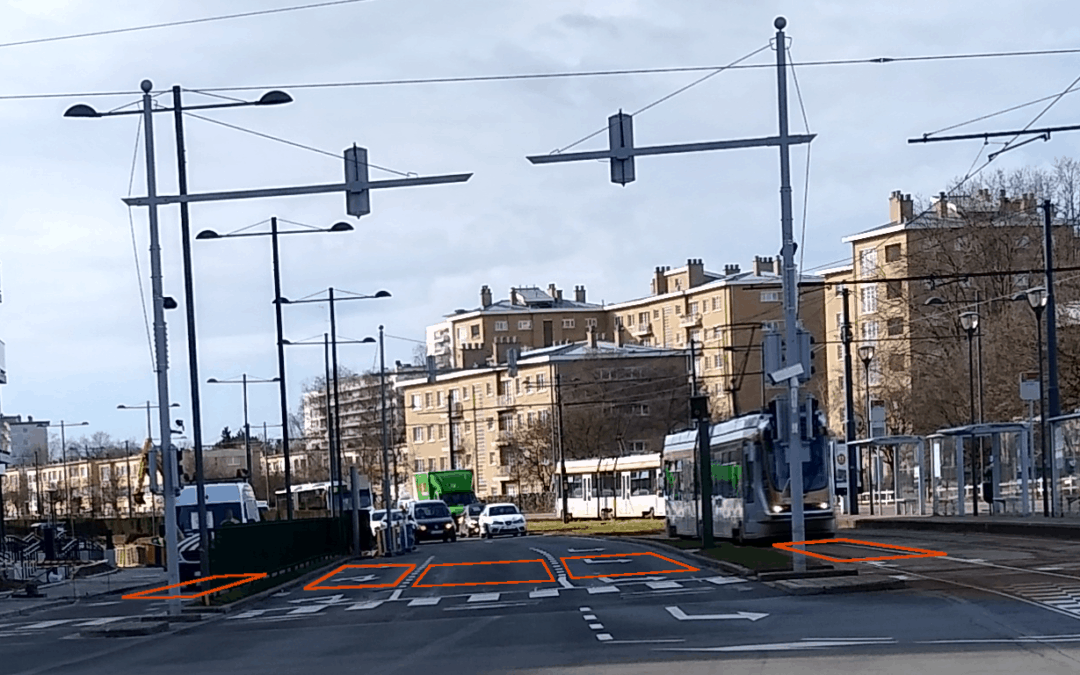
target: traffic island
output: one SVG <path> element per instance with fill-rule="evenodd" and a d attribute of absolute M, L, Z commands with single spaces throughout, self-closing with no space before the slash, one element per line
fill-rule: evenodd
<path fill-rule="evenodd" d="M 80 637 L 88 638 L 103 637 L 115 638 L 120 637 L 132 637 L 145 636 L 165 632 L 169 626 L 168 621 L 157 620 L 115 623 L 83 628 L 79 633 Z"/>
<path fill-rule="evenodd" d="M 831 576 L 827 577 L 787 579 L 765 582 L 767 586 L 783 591 L 791 595 L 835 594 L 842 593 L 894 590 L 905 588 L 907 584 L 902 580 L 892 578 L 872 577 L 860 577 L 855 574 L 850 574 L 843 576 Z"/>

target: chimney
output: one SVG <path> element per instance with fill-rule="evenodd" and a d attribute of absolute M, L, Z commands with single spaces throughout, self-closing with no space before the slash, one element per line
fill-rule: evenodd
<path fill-rule="evenodd" d="M 767 273 L 774 273 L 775 268 L 774 263 L 774 259 L 771 257 L 767 257 L 755 256 L 753 267 L 753 272 L 755 276 L 762 276 Z"/>
<path fill-rule="evenodd" d="M 694 288 L 703 284 L 706 282 L 703 259 L 688 259 L 687 263 L 688 273 L 688 288 Z"/>
<path fill-rule="evenodd" d="M 948 200 L 946 195 L 943 191 L 939 193 L 937 203 L 935 204 L 938 217 L 943 218 L 947 218 L 949 214 L 948 211 Z"/>
<path fill-rule="evenodd" d="M 913 203 L 910 194 L 903 194 L 901 191 L 897 190 L 890 194 L 890 222 L 899 223 L 903 223 L 911 221 L 914 215 Z"/>
<path fill-rule="evenodd" d="M 520 297 L 517 292 L 516 288 L 511 287 L 509 294 L 510 304 L 514 305 L 525 304 L 520 301 Z"/>
<path fill-rule="evenodd" d="M 774 259 L 773 266 L 773 273 L 778 276 L 781 276 L 783 272 L 783 262 L 782 257 L 779 256 Z"/>
<path fill-rule="evenodd" d="M 726 264 L 724 268 L 724 276 L 730 276 L 740 273 L 740 266 L 737 264 Z"/>
<path fill-rule="evenodd" d="M 575 286 L 575 302 L 580 303 L 586 303 L 586 290 L 584 286 Z"/>
<path fill-rule="evenodd" d="M 550 283 L 548 287 L 548 295 L 554 299 L 558 299 L 558 294 L 556 286 L 554 283 Z"/>
<path fill-rule="evenodd" d="M 490 289 L 487 285 L 483 285 L 480 290 L 481 304 L 481 308 L 486 308 L 492 305 L 492 297 Z"/>
<path fill-rule="evenodd" d="M 667 280 L 664 267 L 656 267 L 654 271 L 654 278 L 652 284 L 652 295 L 660 295 L 668 293 Z"/>
<path fill-rule="evenodd" d="M 589 325 L 586 332 L 588 347 L 592 349 L 597 349 L 597 334 L 595 328 Z"/>

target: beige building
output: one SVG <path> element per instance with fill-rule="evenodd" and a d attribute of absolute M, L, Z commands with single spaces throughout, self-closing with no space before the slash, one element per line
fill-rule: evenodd
<path fill-rule="evenodd" d="M 602 305 L 587 302 L 585 286 L 575 286 L 573 299 L 563 297 L 563 291 L 551 283 L 546 291 L 536 287 L 511 287 L 508 299 L 494 301 L 490 288 L 485 285 L 480 289 L 480 307 L 470 310 L 459 309 L 440 323 L 429 327 L 427 332 L 428 354 L 435 357 L 439 368 L 469 368 L 477 364 L 505 362 L 508 349 L 526 350 L 583 341 L 590 329 L 603 338 L 611 338 L 609 316 Z"/>
<path fill-rule="evenodd" d="M 701 259 L 691 259 L 680 268 L 659 267 L 654 270 L 650 296 L 606 306 L 620 341 L 650 346 L 689 350 L 692 341 L 695 349 L 694 369 L 710 396 L 710 405 L 714 419 L 723 419 L 755 410 L 784 390 L 772 387 L 762 371 L 761 346 L 765 330 L 784 330 L 780 261 L 769 257 L 756 257 L 750 270 L 742 271 L 738 265 L 726 265 L 723 274 L 707 271 Z M 800 281 L 800 321 L 821 347 L 824 337 L 824 281 L 821 277 L 804 275 Z M 822 372 L 809 383 L 824 409 L 828 404 Z"/>
<path fill-rule="evenodd" d="M 405 399 L 406 437 L 412 472 L 457 468 L 474 470 L 475 491 L 481 497 L 550 491 L 549 480 L 559 445 L 558 412 L 562 403 L 561 444 L 568 458 L 610 456 L 660 451 L 664 436 L 686 421 L 688 388 L 687 352 L 600 341 L 591 333 L 585 341 L 524 351 L 518 359 L 516 376 L 506 363 L 440 372 L 431 383 L 427 378 L 399 382 Z"/>

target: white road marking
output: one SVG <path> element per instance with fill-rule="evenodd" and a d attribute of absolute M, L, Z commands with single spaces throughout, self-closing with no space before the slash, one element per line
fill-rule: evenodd
<path fill-rule="evenodd" d="M 646 582 L 645 585 L 654 590 L 683 588 L 683 586 L 677 582 L 668 580 L 670 581 L 654 581 Z"/>
<path fill-rule="evenodd" d="M 671 606 L 665 608 L 668 613 L 679 621 L 700 620 L 717 620 L 740 619 L 748 619 L 752 621 L 757 621 L 770 615 L 766 613 L 759 613 L 739 611 L 738 613 L 727 614 L 686 615 L 678 606 Z"/>
<path fill-rule="evenodd" d="M 558 580 L 559 584 L 564 588 L 575 588 L 573 584 L 569 581 L 565 575 L 559 575 Z"/>
<path fill-rule="evenodd" d="M 1048 571 L 1058 571 L 1064 569 L 1063 567 L 1059 566 L 1048 566 L 1044 567 L 1033 568 L 1035 571 L 1039 571 L 1043 572 Z"/>
<path fill-rule="evenodd" d="M 595 635 L 599 641 L 609 641 L 613 640 L 612 635 L 605 633 L 599 633 Z"/>
<path fill-rule="evenodd" d="M 584 612 L 591 612 L 592 610 L 591 608 L 587 607 L 581 607 L 580 606 L 579 611 Z"/>
<path fill-rule="evenodd" d="M 61 625 L 67 623 L 77 620 L 78 619 L 60 619 L 58 620 L 51 620 L 38 622 L 21 627 L 19 630 L 30 630 L 43 629 Z"/>
<path fill-rule="evenodd" d="M 725 652 L 772 651 L 790 651 L 802 649 L 813 649 L 825 647 L 850 646 L 888 644 L 896 644 L 896 640 L 890 639 L 879 641 L 851 640 L 807 640 L 798 642 L 737 645 L 720 647 L 684 648 L 663 648 L 664 651 L 674 651 Z"/>
<path fill-rule="evenodd" d="M 604 548 L 577 549 L 568 548 L 567 551 L 570 553 L 584 553 L 597 552 L 601 552 L 605 550 Z"/>
<path fill-rule="evenodd" d="M 893 578 L 899 580 L 912 580 L 916 578 L 905 574 L 900 574 L 898 575 L 890 575 L 892 579 Z"/>
<path fill-rule="evenodd" d="M 415 598 L 410 601 L 407 606 L 433 606 L 438 604 L 442 597 L 423 597 L 421 598 Z"/>
<path fill-rule="evenodd" d="M 723 585 L 737 583 L 747 583 L 749 580 L 738 577 L 734 577 L 719 576 L 715 577 L 709 577 L 704 580 L 716 585 Z"/>
<path fill-rule="evenodd" d="M 519 601 L 515 602 L 507 602 L 469 605 L 459 605 L 444 608 L 444 611 L 478 610 L 496 608 L 515 607 L 531 605 L 538 603 L 526 601 Z"/>
<path fill-rule="evenodd" d="M 395 589 L 392 593 L 389 599 L 391 601 L 395 601 L 399 599 L 404 589 Z"/>
<path fill-rule="evenodd" d="M 323 596 L 315 598 L 302 598 L 294 600 L 290 600 L 289 603 L 294 604 L 298 604 L 308 602 L 318 603 L 327 605 L 339 603 L 344 598 L 344 594 L 337 594 L 332 596 Z"/>
<path fill-rule="evenodd" d="M 102 602 L 92 603 L 85 606 L 90 607 L 100 607 L 113 605 L 117 604 L 121 604 L 121 601 L 104 601 Z"/>
<path fill-rule="evenodd" d="M 629 558 L 611 558 L 605 559 L 583 558 L 583 562 L 586 564 L 607 564 L 628 563 L 632 562 Z"/>
<path fill-rule="evenodd" d="M 685 639 L 643 639 L 641 640 L 614 640 L 606 642 L 609 644 L 646 644 L 669 643 L 682 643 L 686 641 Z"/>
<path fill-rule="evenodd" d="M 257 617 L 263 615 L 270 610 L 265 609 L 261 609 L 259 610 L 250 610 L 242 612 L 233 616 L 227 617 L 227 620 L 247 619 Z"/>
<path fill-rule="evenodd" d="M 353 604 L 345 608 L 345 611 L 367 610 L 376 608 L 384 602 L 377 600 L 375 601 L 366 601 Z"/>
<path fill-rule="evenodd" d="M 582 618 L 587 621 L 593 621 L 598 620 L 596 616 L 592 614 L 587 614 L 582 617 Z"/>
<path fill-rule="evenodd" d="M 529 595 L 530 598 L 559 597 L 559 589 L 555 588 L 548 588 L 546 589 L 542 589 L 531 591 Z"/>
<path fill-rule="evenodd" d="M 289 615 L 310 614 L 317 613 L 331 605 L 323 603 L 312 605 L 299 607 L 288 612 Z"/>
<path fill-rule="evenodd" d="M 595 586 L 587 587 L 588 594 L 592 594 L 615 593 L 620 592 L 618 588 L 614 586 L 599 587 Z"/>
<path fill-rule="evenodd" d="M 589 625 L 590 629 L 595 630 L 603 630 L 604 626 L 600 623 L 590 623 Z"/>
<path fill-rule="evenodd" d="M 471 603 L 482 602 L 497 602 L 500 598 L 501 593 L 495 592 L 493 593 L 479 593 L 468 596 L 467 602 Z"/>
<path fill-rule="evenodd" d="M 73 624 L 77 627 L 83 627 L 104 625 L 110 623 L 131 618 L 124 616 L 119 617 L 104 617 L 91 620 L 81 623 Z"/>

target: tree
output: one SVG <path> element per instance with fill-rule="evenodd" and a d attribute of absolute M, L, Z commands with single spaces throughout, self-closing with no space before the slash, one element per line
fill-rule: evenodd
<path fill-rule="evenodd" d="M 502 451 L 504 462 L 508 469 L 508 477 L 517 484 L 523 492 L 537 491 L 541 493 L 550 489 L 552 474 L 557 465 L 553 442 L 553 434 L 554 428 L 549 415 L 540 419 L 524 427 L 513 430 L 506 445 Z"/>
<path fill-rule="evenodd" d="M 221 432 L 221 437 L 219 443 L 223 445 L 231 444 L 233 440 L 233 436 L 229 427 L 225 426 Z"/>

